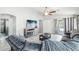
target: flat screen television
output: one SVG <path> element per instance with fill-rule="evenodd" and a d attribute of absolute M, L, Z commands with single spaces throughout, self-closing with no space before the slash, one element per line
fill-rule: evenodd
<path fill-rule="evenodd" d="M 27 30 L 33 29 L 37 28 L 37 20 L 27 20 L 26 22 L 26 26 Z"/>

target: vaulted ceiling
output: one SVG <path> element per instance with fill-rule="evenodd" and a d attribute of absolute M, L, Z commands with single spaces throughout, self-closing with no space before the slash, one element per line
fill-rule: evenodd
<path fill-rule="evenodd" d="M 56 13 L 52 14 L 55 15 L 70 15 L 75 14 L 79 14 L 79 7 L 48 7 L 48 9 L 52 10 L 56 10 Z M 36 10 L 40 13 L 42 14 L 44 12 L 45 8 L 46 7 L 38 7 L 34 8 Z"/>

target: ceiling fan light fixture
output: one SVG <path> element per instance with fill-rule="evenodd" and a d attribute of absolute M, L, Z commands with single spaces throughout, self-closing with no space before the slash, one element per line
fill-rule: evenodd
<path fill-rule="evenodd" d="M 47 11 L 46 13 L 45 11 L 45 15 L 48 15 Z"/>
<path fill-rule="evenodd" d="M 48 15 L 52 15 L 57 12 L 54 10 L 49 9 L 51 8 L 45 7 L 45 9 L 43 13 L 43 15 L 47 16 Z"/>

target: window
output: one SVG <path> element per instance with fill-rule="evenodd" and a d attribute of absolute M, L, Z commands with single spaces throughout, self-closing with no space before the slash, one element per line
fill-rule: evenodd
<path fill-rule="evenodd" d="M 64 34 L 64 19 L 60 19 L 62 20 L 57 20 L 56 26 L 57 28 L 56 29 L 58 34 Z"/>

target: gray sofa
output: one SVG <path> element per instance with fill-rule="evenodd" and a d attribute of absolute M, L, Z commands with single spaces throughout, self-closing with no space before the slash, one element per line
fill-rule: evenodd
<path fill-rule="evenodd" d="M 34 51 L 39 51 L 41 47 L 41 44 L 31 43 L 27 41 L 26 41 L 24 37 L 20 37 L 15 35 L 12 35 L 7 38 L 6 39 L 10 46 L 11 46 L 11 50 L 14 51 L 31 51 L 29 50 Z"/>
<path fill-rule="evenodd" d="M 59 41 L 61 42 L 56 41 L 46 40 L 42 42 L 41 52 L 42 51 L 79 51 L 79 34 L 75 34 L 77 35 L 74 35 L 72 39 L 65 41 L 67 42 L 63 41 Z"/>
<path fill-rule="evenodd" d="M 41 41 L 43 42 L 40 44 L 32 43 L 28 43 L 30 42 L 26 41 L 24 37 L 20 37 L 13 35 L 12 35 L 7 38 L 6 39 L 10 45 L 12 49 L 12 51 L 79 51 L 79 34 L 75 34 L 77 35 L 74 35 L 72 39 L 65 41 L 67 42 L 62 41 L 58 42 L 59 41 L 52 41 L 48 39 L 48 40 Z"/>

